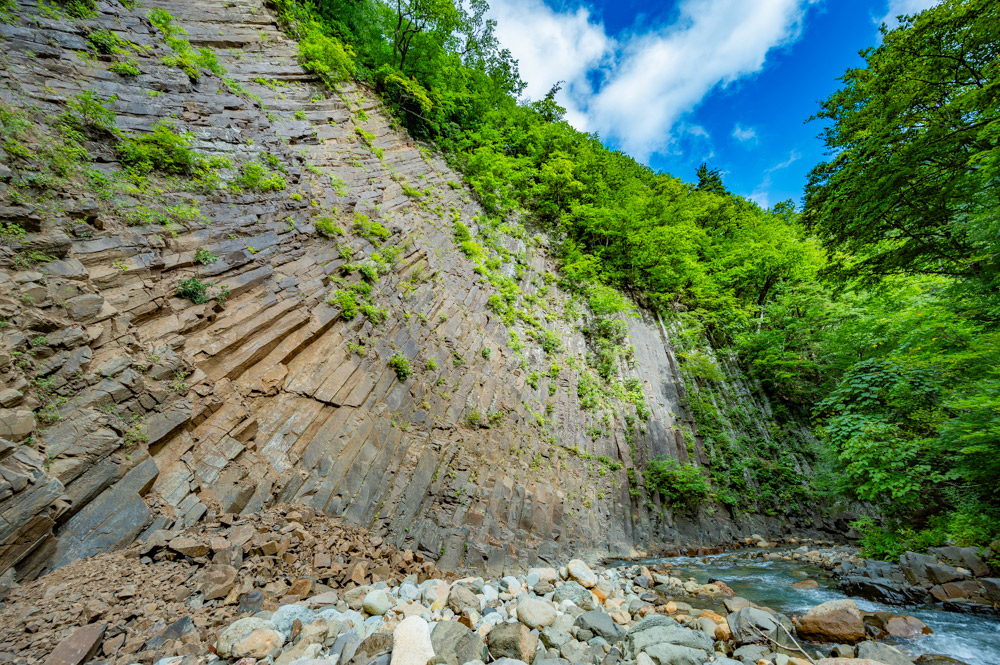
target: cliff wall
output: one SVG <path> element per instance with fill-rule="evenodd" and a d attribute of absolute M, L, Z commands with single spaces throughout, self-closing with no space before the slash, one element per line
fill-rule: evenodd
<path fill-rule="evenodd" d="M 546 240 L 514 224 L 490 225 L 455 172 L 399 129 L 368 90 L 348 83 L 332 91 L 298 65 L 296 47 L 260 2 L 153 2 L 134 10 L 102 1 L 95 16 L 74 20 L 58 4 L 8 3 L 0 77 L 4 146 L 0 159 L 0 222 L 6 225 L 0 279 L 3 391 L 0 396 L 0 569 L 27 579 L 83 556 L 120 547 L 157 529 L 181 529 L 214 514 L 252 512 L 282 501 L 300 501 L 368 528 L 376 537 L 428 554 L 443 569 L 475 568 L 498 572 L 564 554 L 619 555 L 673 545 L 709 545 L 760 532 L 821 529 L 820 517 L 781 518 L 758 492 L 762 480 L 732 461 L 749 446 L 769 445 L 804 477 L 808 472 L 808 448 L 777 437 L 767 401 L 730 366 L 721 380 L 700 378 L 682 368 L 677 326 L 647 312 L 627 321 L 631 347 L 608 380 L 592 368 L 594 315 L 579 298 L 560 289 Z M 663 456 L 746 479 L 745 496 L 705 502 L 697 511 L 675 510 L 641 482 L 648 461 Z M 158 126 L 196 158 L 183 168 L 144 167 L 128 154 Z M 146 17 L 155 8 L 172 14 L 171 46 Z M 217 57 L 216 73 L 185 63 L 206 53 Z M 114 112 L 108 127 L 94 104 Z"/>

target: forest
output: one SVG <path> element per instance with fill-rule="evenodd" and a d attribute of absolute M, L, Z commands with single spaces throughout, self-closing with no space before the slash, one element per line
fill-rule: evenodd
<path fill-rule="evenodd" d="M 567 124 L 554 87 L 542 100 L 524 100 L 517 62 L 498 42 L 485 0 L 457 3 L 450 0 L 279 0 L 280 15 L 300 42 L 300 62 L 332 84 L 352 77 L 374 88 L 413 137 L 436 145 L 465 178 L 484 208 L 495 217 L 518 216 L 554 239 L 565 283 L 615 286 L 649 308 L 680 319 L 720 351 L 736 358 L 783 411 L 811 425 L 822 447 L 820 471 L 810 482 L 815 497 L 862 501 L 878 518 L 856 522 L 867 554 L 891 559 L 903 551 L 949 542 L 965 545 L 986 544 L 1000 536 L 1000 148 L 1000 4 L 989 0 L 947 0 L 890 30 L 883 25 L 881 42 L 863 52 L 865 66 L 845 72 L 838 91 L 820 104 L 812 121 L 826 143 L 829 159 L 813 168 L 801 202 L 786 201 L 767 209 L 728 191 L 719 172 L 703 164 L 692 182 L 651 169 Z"/>

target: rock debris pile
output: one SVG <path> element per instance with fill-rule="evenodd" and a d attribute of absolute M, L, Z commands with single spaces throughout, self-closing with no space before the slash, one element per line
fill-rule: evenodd
<path fill-rule="evenodd" d="M 248 519 L 224 515 L 215 521 L 180 533 L 155 532 L 123 553 L 107 554 L 74 563 L 12 592 L 0 614 L 0 662 L 16 664 L 77 665 L 84 663 L 182 665 L 407 665 L 488 663 L 547 665 L 634 663 L 638 665 L 806 665 L 811 659 L 823 665 L 908 664 L 910 658 L 872 637 L 891 634 L 887 626 L 920 630 L 921 623 L 912 617 L 866 615 L 850 599 L 820 605 L 801 618 L 791 618 L 736 596 L 723 582 L 701 583 L 672 575 L 669 567 L 626 566 L 601 570 L 575 559 L 560 567 L 536 567 L 497 579 L 447 577 L 418 555 L 396 549 L 304 506 L 282 506 Z"/>

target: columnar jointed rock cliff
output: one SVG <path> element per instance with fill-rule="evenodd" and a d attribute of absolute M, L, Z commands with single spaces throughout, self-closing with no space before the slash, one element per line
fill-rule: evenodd
<path fill-rule="evenodd" d="M 488 226 L 457 173 L 398 129 L 370 92 L 348 83 L 333 92 L 297 64 L 297 46 L 258 2 L 155 2 L 135 10 L 104 2 L 89 19 L 67 18 L 60 4 L 6 3 L 0 88 L 4 145 L 0 167 L 0 218 L 5 228 L 0 309 L 4 321 L 0 465 L 0 567 L 26 579 L 84 556 L 122 546 L 156 529 L 184 528 L 213 513 L 255 511 L 277 502 L 296 500 L 363 525 L 397 545 L 426 551 L 443 568 L 516 568 L 560 552 L 615 553 L 673 543 L 713 544 L 769 526 L 749 516 L 736 523 L 722 510 L 675 517 L 628 472 L 659 456 L 714 464 L 715 453 L 697 436 L 666 326 L 651 314 L 628 320 L 634 354 L 610 389 L 587 368 L 588 336 L 580 302 L 558 288 L 543 237 L 531 237 L 518 225 Z M 750 408 L 744 439 L 769 439 L 766 403 L 739 380 L 716 385 L 713 395 Z M 514 285 L 521 316 L 510 326 L 498 312 L 496 278 Z M 169 10 L 174 22 L 158 29 L 145 17 L 156 8 Z M 456 244 L 455 229 L 468 227 L 474 239 Z"/>

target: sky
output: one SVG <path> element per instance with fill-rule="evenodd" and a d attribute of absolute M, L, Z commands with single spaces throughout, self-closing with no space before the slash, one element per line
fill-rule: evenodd
<path fill-rule="evenodd" d="M 937 0 L 557 0 L 491 0 L 499 41 L 518 59 L 528 98 L 541 99 L 557 81 L 563 84 L 557 99 L 567 110 L 566 119 L 580 130 L 597 133 L 612 148 L 620 149 L 654 168 L 693 182 L 699 163 L 721 171 L 726 188 L 768 207 L 789 198 L 800 205 L 809 170 L 825 158 L 820 121 L 806 122 L 819 108 L 819 103 L 839 88 L 839 79 L 848 68 L 863 65 L 859 50 L 878 44 L 880 22 L 896 25 L 895 15 L 915 13 L 935 4 Z"/>

